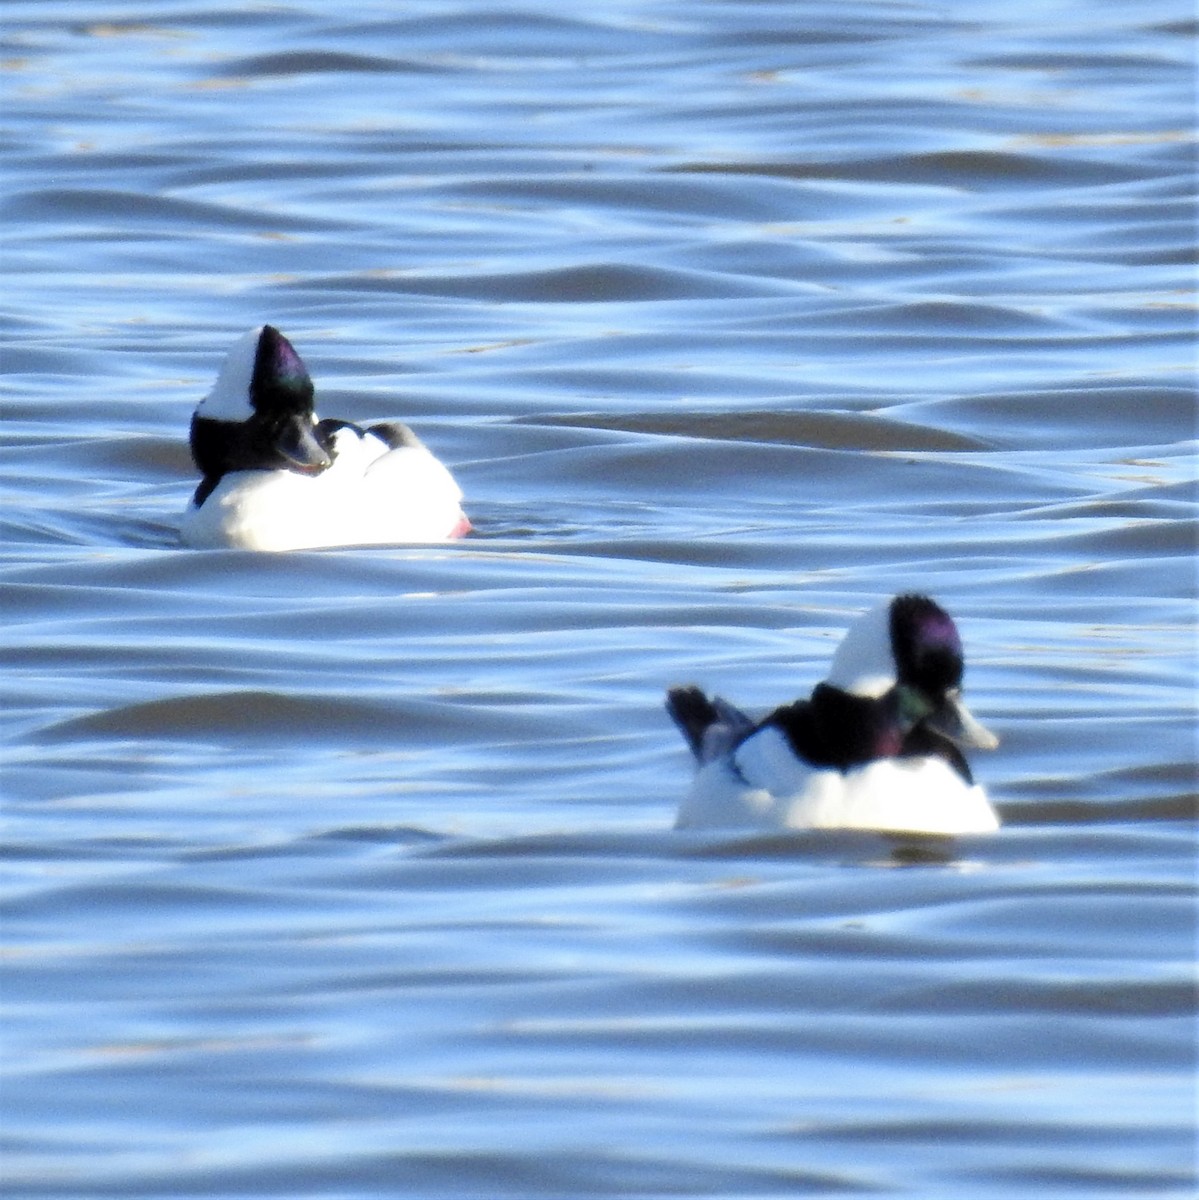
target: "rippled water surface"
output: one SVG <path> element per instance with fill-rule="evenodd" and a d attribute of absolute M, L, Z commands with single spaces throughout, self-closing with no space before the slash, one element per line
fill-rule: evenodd
<path fill-rule="evenodd" d="M 1178 0 L 924 3 L 619 0 L 587 6 L 524 4 L 9 0 L 5 7 L 4 488 L 6 903 L 4 1189 L 13 1197 L 1191 1196 L 1193 1180 L 1194 490 L 1192 16 Z M 840 833 L 733 839 L 671 832 L 690 767 L 660 704 L 664 686 L 693 679 L 753 708 L 807 692 L 853 613 L 905 587 L 931 591 L 957 616 L 968 645 L 970 705 L 1004 740 L 975 764 L 1006 820 L 1000 835 L 940 845 Z M 236 335 L 266 320 L 286 331 L 310 365 L 325 415 L 410 421 L 461 478 L 476 535 L 457 545 L 270 555 L 179 550 L 175 523 L 195 483 L 184 440 L 191 411 Z"/>

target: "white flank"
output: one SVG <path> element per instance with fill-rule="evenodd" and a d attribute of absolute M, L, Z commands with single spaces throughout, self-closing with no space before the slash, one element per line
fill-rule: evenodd
<path fill-rule="evenodd" d="M 447 469 L 422 445 L 390 449 L 374 435 L 360 436 L 349 428 L 335 434 L 335 464 L 320 475 L 308 476 L 288 471 L 246 471 L 227 474 L 200 508 L 189 507 L 181 526 L 182 541 L 194 547 L 225 547 L 272 551 L 283 551 L 343 546 L 445 541 L 461 531 L 464 518 L 461 507 L 462 492 Z"/>
<path fill-rule="evenodd" d="M 745 741 L 731 757 L 701 766 L 677 816 L 676 828 L 778 831 L 817 828 L 956 835 L 994 832 L 1000 821 L 980 785 L 967 785 L 945 761 L 935 758 L 882 759 L 844 773 L 828 768 L 815 768 L 795 756 L 781 731 L 768 727 Z"/>

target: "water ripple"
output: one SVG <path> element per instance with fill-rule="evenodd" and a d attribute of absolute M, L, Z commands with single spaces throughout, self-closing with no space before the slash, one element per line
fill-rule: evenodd
<path fill-rule="evenodd" d="M 862 0 L 833 5 L 626 3 L 583 14 L 514 6 L 142 5 L 13 0 L 5 7 L 7 152 L 4 487 L 5 1166 L 12 1195 L 391 1197 L 912 1194 L 924 1197 L 1185 1194 L 1193 1175 L 1194 748 L 1193 18 L 1175 1 L 911 9 Z M 968 650 L 966 696 L 1003 743 L 974 764 L 1005 820 L 999 836 L 945 840 L 830 831 L 773 836 L 681 835 L 670 828 L 691 767 L 661 704 L 666 685 L 693 680 L 759 712 L 808 691 L 855 612 L 901 587 L 936 593 L 956 616 Z M 312 370 L 322 412 L 358 421 L 406 419 L 462 479 L 475 534 L 458 544 L 267 555 L 181 550 L 177 520 L 195 484 L 185 430 L 231 339 L 265 320 L 286 330 Z"/>

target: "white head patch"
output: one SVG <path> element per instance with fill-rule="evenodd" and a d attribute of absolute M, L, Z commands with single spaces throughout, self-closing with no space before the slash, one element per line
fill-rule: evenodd
<path fill-rule="evenodd" d="M 890 625 L 891 600 L 887 600 L 858 618 L 850 627 L 835 653 L 826 683 L 861 697 L 879 698 L 897 683 L 897 674 L 891 642 Z"/>
<path fill-rule="evenodd" d="M 249 419 L 253 414 L 249 393 L 257 355 L 258 345 L 264 327 L 260 326 L 242 335 L 230 349 L 212 388 L 197 406 L 197 415 L 217 420 L 239 422 Z"/>

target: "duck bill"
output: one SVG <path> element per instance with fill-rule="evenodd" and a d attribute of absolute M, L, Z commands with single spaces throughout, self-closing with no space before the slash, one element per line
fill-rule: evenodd
<path fill-rule="evenodd" d="M 937 711 L 925 718 L 925 724 L 960 747 L 990 750 L 999 746 L 999 738 L 979 722 L 957 696 L 947 696 L 943 704 Z"/>
<path fill-rule="evenodd" d="M 317 474 L 329 467 L 333 461 L 316 436 L 314 424 L 304 417 L 297 416 L 288 420 L 274 440 L 274 448 L 292 468 L 306 474 Z"/>

